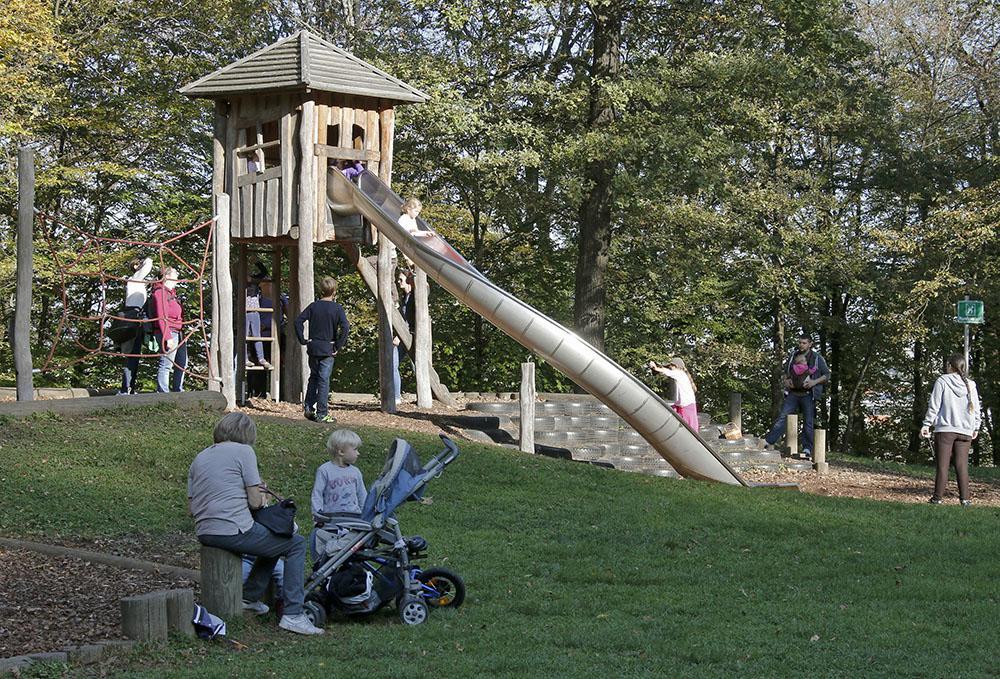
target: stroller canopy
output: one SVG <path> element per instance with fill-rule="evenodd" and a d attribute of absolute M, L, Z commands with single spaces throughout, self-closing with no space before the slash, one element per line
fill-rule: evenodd
<path fill-rule="evenodd" d="M 406 440 L 396 438 L 390 446 L 382 471 L 370 488 L 362 513 L 362 519 L 370 522 L 378 515 L 391 516 L 399 505 L 409 500 L 420 500 L 424 487 L 432 474 L 423 468 L 416 452 Z"/>

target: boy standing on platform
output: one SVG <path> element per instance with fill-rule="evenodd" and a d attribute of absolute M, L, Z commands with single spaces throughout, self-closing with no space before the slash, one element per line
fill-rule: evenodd
<path fill-rule="evenodd" d="M 328 422 L 336 421 L 328 415 L 329 381 L 334 364 L 334 357 L 346 344 L 349 333 L 349 324 L 343 307 L 335 301 L 337 281 L 330 277 L 324 277 L 319 284 L 321 298 L 310 304 L 295 320 L 295 330 L 299 343 L 307 346 L 310 373 L 304 404 L 304 414 L 307 419 Z M 309 340 L 305 336 L 304 324 L 309 320 Z"/>

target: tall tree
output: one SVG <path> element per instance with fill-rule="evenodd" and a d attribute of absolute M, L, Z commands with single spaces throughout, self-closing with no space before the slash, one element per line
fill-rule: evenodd
<path fill-rule="evenodd" d="M 581 338 L 603 350 L 605 342 L 606 278 L 612 234 L 612 215 L 614 203 L 614 180 L 619 161 L 610 153 L 605 134 L 617 117 L 610 91 L 621 71 L 622 5 L 610 0 L 594 0 L 588 4 L 593 25 L 589 74 L 589 107 L 586 125 L 587 138 L 585 167 L 583 177 L 585 196 L 580 207 L 578 249 L 573 317 L 575 326 Z"/>

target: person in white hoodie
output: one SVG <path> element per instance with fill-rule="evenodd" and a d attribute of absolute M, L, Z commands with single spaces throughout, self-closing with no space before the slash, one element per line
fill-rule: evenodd
<path fill-rule="evenodd" d="M 145 309 L 148 293 L 147 287 L 149 282 L 147 278 L 153 268 L 153 262 L 151 258 L 147 257 L 141 261 L 137 258 L 131 261 L 132 274 L 126 282 L 125 308 L 124 313 L 125 318 L 132 320 L 135 325 L 135 336 L 121 345 L 121 353 L 125 355 L 125 363 L 122 374 L 122 379 L 118 395 L 136 394 L 138 381 L 137 375 L 144 337 L 142 321 L 145 317 Z"/>
<path fill-rule="evenodd" d="M 950 462 L 954 458 L 960 501 L 963 506 L 969 506 L 971 502 L 969 495 L 968 456 L 971 443 L 977 436 L 981 421 L 981 407 L 975 382 L 968 379 L 966 363 L 963 354 L 954 354 L 947 359 L 945 374 L 936 379 L 920 433 L 923 438 L 930 438 L 933 426 L 936 463 L 935 491 L 929 501 L 933 504 L 941 504 L 948 480 Z"/>

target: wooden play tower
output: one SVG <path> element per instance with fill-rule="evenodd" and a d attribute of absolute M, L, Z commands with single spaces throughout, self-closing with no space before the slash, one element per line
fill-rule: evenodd
<path fill-rule="evenodd" d="M 328 172 L 336 172 L 339 160 L 359 160 L 386 184 L 391 182 L 395 105 L 427 101 L 423 93 L 304 29 L 181 88 L 185 96 L 215 100 L 212 201 L 219 219 L 213 249 L 212 384 L 224 393 L 231 406 L 244 399 L 247 371 L 260 370 L 267 374 L 268 396 L 274 400 L 301 402 L 309 368 L 304 349 L 297 342 L 292 321 L 315 298 L 315 282 L 314 247 L 333 244 L 343 247 L 379 303 L 380 394 L 383 411 L 395 411 L 391 382 L 392 338 L 395 333 L 414 357 L 419 407 L 430 407 L 432 394 L 445 402 L 451 399 L 430 364 L 430 320 L 427 310 L 427 278 L 416 271 L 416 338 L 412 336 L 394 306 L 392 247 L 358 216 L 340 213 L 328 198 Z M 248 257 L 251 251 L 269 263 L 274 314 L 269 337 L 246 337 L 245 289 L 248 282 Z M 247 363 L 247 340 L 270 343 L 271 369 Z M 280 293 L 288 284 L 287 326 L 280 338 Z M 378 263 L 375 267 L 361 253 L 362 246 L 379 245 Z M 282 267 L 287 256 L 289 279 L 282 281 Z"/>

